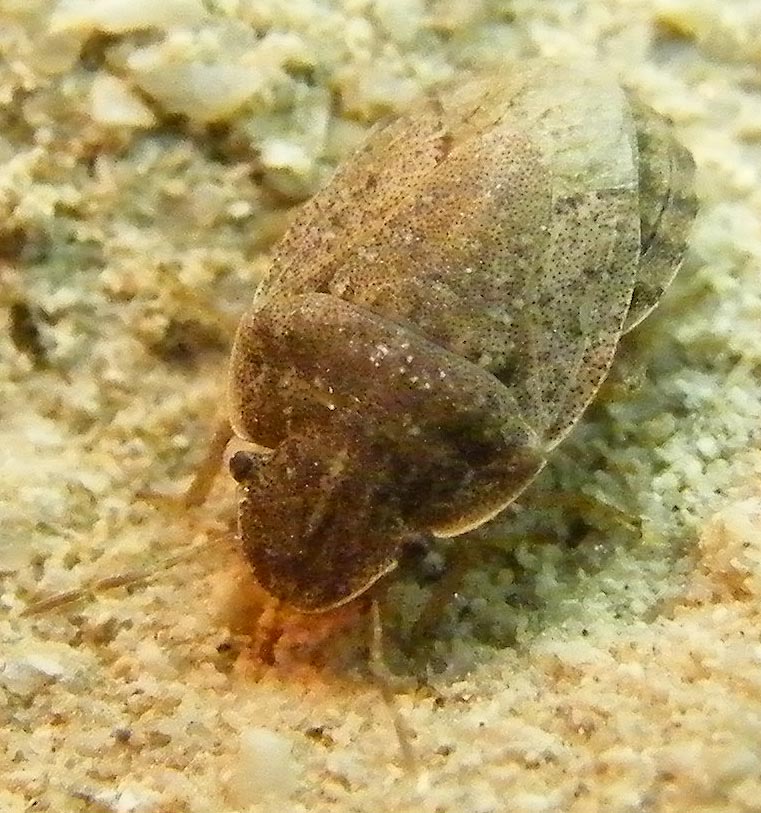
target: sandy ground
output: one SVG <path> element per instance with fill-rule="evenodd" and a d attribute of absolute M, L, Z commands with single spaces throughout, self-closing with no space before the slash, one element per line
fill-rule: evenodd
<path fill-rule="evenodd" d="M 761 456 L 758 445 L 761 410 L 761 238 L 759 164 L 761 137 L 761 3 L 751 0 L 460 1 L 454 0 L 68 0 L 0 0 L 0 268 L 4 321 L 0 339 L 0 810 L 20 811 L 385 811 L 550 813 L 556 811 L 756 811 L 761 809 Z M 420 574 L 406 573 L 383 603 L 388 664 L 401 679 L 396 703 L 412 735 L 416 771 L 405 769 L 388 709 L 368 671 L 365 618 L 349 619 L 348 631 L 321 643 L 319 630 L 292 634 L 272 667 L 258 659 L 259 597 L 229 530 L 235 493 L 224 477 L 207 506 L 189 513 L 154 508 L 134 496 L 141 487 L 180 488 L 201 456 L 219 402 L 231 330 L 267 267 L 267 251 L 286 224 L 290 209 L 313 193 L 374 120 L 409 102 L 422 88 L 469 68 L 514 64 L 533 53 L 599 60 L 666 115 L 696 157 L 701 210 L 686 267 L 657 313 L 629 343 L 600 399 L 517 509 L 504 520 L 425 647 L 408 655 L 408 630 L 430 589 Z M 145 567 L 154 578 L 29 617 L 21 613 L 37 597 Z M 193 553 L 168 570 L 161 562 L 194 543 Z"/>

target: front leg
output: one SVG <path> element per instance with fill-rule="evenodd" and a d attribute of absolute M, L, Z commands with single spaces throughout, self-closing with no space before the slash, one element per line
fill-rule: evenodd
<path fill-rule="evenodd" d="M 137 497 L 158 506 L 165 505 L 173 506 L 179 509 L 185 509 L 198 506 L 204 503 L 208 497 L 218 473 L 221 468 L 225 452 L 229 443 L 233 436 L 233 431 L 228 418 L 225 416 L 218 419 L 209 441 L 204 458 L 194 471 L 193 478 L 186 490 L 179 494 L 168 494 L 148 489 L 139 491 Z"/>
<path fill-rule="evenodd" d="M 191 507 L 199 505 L 206 501 L 222 464 L 225 451 L 233 436 L 233 432 L 228 417 L 219 418 L 209 442 L 205 457 L 195 470 L 192 481 L 180 498 L 184 507 Z"/>

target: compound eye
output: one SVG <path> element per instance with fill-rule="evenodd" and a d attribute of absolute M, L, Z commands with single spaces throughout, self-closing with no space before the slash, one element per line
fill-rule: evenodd
<path fill-rule="evenodd" d="M 235 481 L 240 484 L 250 481 L 259 465 L 260 461 L 260 457 L 249 452 L 243 451 L 238 451 L 229 459 L 229 469 L 232 476 Z"/>

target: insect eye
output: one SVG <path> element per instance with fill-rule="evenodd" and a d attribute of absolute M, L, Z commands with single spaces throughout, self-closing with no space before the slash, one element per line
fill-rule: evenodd
<path fill-rule="evenodd" d="M 229 459 L 229 470 L 234 480 L 239 483 L 243 483 L 250 480 L 257 466 L 257 457 L 249 452 L 242 451 L 238 451 Z"/>

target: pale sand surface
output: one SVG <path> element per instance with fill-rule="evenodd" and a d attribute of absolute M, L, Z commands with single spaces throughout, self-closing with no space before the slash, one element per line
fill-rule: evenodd
<path fill-rule="evenodd" d="M 0 335 L 0 811 L 222 812 L 227 811 L 418 811 L 422 812 L 761 811 L 761 455 L 759 451 L 761 326 L 761 4 L 755 0 L 636 0 L 475 2 L 406 0 L 0 0 L 0 274 L 5 322 Z M 536 53 L 598 59 L 669 116 L 696 158 L 702 207 L 687 265 L 660 310 L 627 345 L 603 396 L 494 540 L 495 548 L 472 570 L 423 657 L 408 661 L 398 648 L 428 591 L 410 573 L 390 592 L 385 609 L 389 665 L 401 676 L 417 676 L 399 689 L 398 705 L 412 733 L 419 775 L 405 773 L 388 711 L 367 672 L 364 620 L 323 645 L 314 630 L 281 652 L 279 665 L 263 669 L 256 656 L 257 592 L 226 527 L 234 511 L 234 490 L 224 479 L 207 506 L 184 518 L 136 500 L 134 491 L 149 484 L 177 488 L 200 457 L 218 404 L 231 328 L 267 268 L 267 250 L 282 231 L 289 209 L 318 187 L 373 120 L 407 103 L 424 87 L 471 67 L 492 66 Z M 37 596 L 74 587 L 91 578 L 148 567 L 208 534 L 213 542 L 152 580 L 29 618 L 20 612 Z"/>

